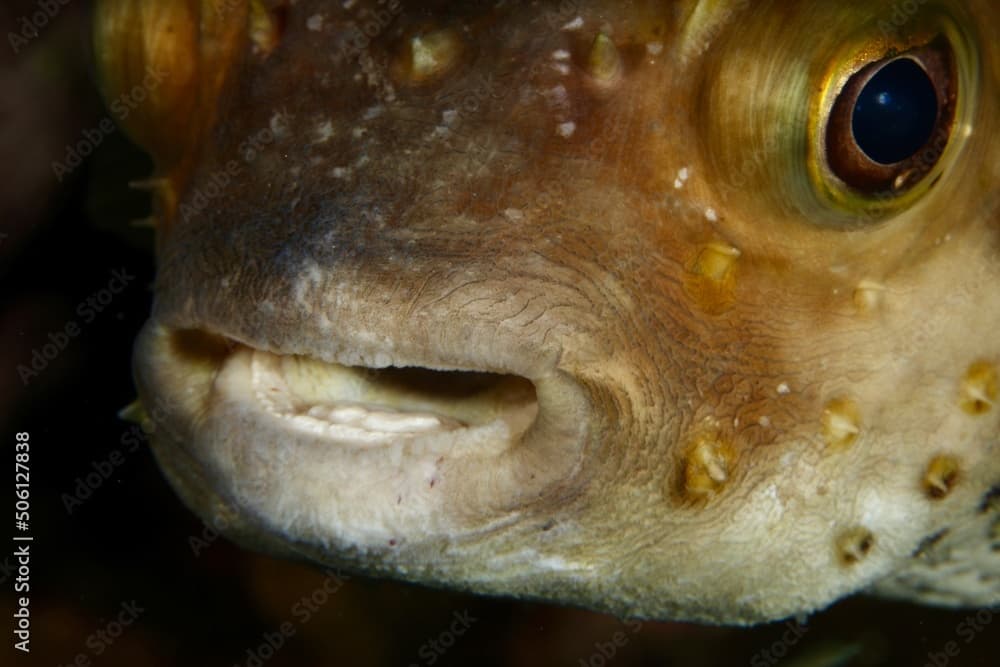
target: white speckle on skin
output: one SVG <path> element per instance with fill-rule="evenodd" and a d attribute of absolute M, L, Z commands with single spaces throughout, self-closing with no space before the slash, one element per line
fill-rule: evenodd
<path fill-rule="evenodd" d="M 366 109 L 366 110 L 363 116 L 364 120 L 371 120 L 380 116 L 381 116 L 384 110 L 384 106 L 380 105 L 376 105 Z"/>
<path fill-rule="evenodd" d="M 791 390 L 788 384 L 784 382 L 780 383 L 777 388 L 777 393 L 780 395 L 785 395 L 789 394 Z"/>
<path fill-rule="evenodd" d="M 551 570 L 563 572 L 573 570 L 590 570 L 591 568 L 584 564 L 568 561 L 560 557 L 541 557 L 536 562 L 538 566 Z"/>
<path fill-rule="evenodd" d="M 288 119 L 283 111 L 279 111 L 272 116 L 269 122 L 269 127 L 274 136 L 279 139 L 283 139 L 287 137 L 289 133 L 288 123 Z"/>
<path fill-rule="evenodd" d="M 331 170 L 330 174 L 333 178 L 340 179 L 345 179 L 349 177 L 350 173 L 350 169 L 343 167 L 337 167 Z"/>
<path fill-rule="evenodd" d="M 552 59 L 561 61 L 570 60 L 570 54 L 567 50 L 563 49 L 560 49 L 553 51 L 551 55 Z"/>
<path fill-rule="evenodd" d="M 314 144 L 320 144 L 325 142 L 334 136 L 334 127 L 332 121 L 329 120 L 316 127 L 315 133 L 316 137 Z"/>
<path fill-rule="evenodd" d="M 320 14 L 314 14 L 308 18 L 306 23 L 307 27 L 310 31 L 318 32 L 322 30 L 323 25 L 324 21 L 324 17 Z"/>
<path fill-rule="evenodd" d="M 554 571 L 566 572 L 579 571 L 588 571 L 592 569 L 590 565 L 580 562 L 570 561 L 558 556 L 550 556 L 544 555 L 531 548 L 526 548 L 508 557 L 512 559 L 516 562 L 525 562 L 532 563 L 535 567 L 548 569 Z"/>
<path fill-rule="evenodd" d="M 779 496 L 778 490 L 776 485 L 772 483 L 767 486 L 764 493 L 766 497 L 774 502 L 777 508 L 783 509 L 783 505 Z"/>
<path fill-rule="evenodd" d="M 323 277 L 323 273 L 315 262 L 307 262 L 299 272 L 299 278 L 296 283 L 294 289 L 294 294 L 295 300 L 299 305 L 308 310 L 312 309 L 311 295 L 315 294 L 317 290 L 322 283 Z"/>
<path fill-rule="evenodd" d="M 860 494 L 856 505 L 861 511 L 859 523 L 878 533 L 885 533 L 884 526 L 897 526 L 902 525 L 910 518 L 909 513 L 913 508 L 907 503 L 898 502 L 898 497 L 885 498 L 879 490 L 871 489 L 864 493 Z"/>
<path fill-rule="evenodd" d="M 557 128 L 557 132 L 561 137 L 568 138 L 572 136 L 575 132 L 576 128 L 576 124 L 573 122 L 567 122 L 560 124 Z"/>
<path fill-rule="evenodd" d="M 663 44 L 657 41 L 646 44 L 646 49 L 647 53 L 654 56 L 660 54 L 663 50 Z"/>
<path fill-rule="evenodd" d="M 451 126 L 457 120 L 458 116 L 458 110 L 445 110 L 442 114 L 442 123 L 446 126 Z"/>
<path fill-rule="evenodd" d="M 511 221 L 517 222 L 524 219 L 524 215 L 522 211 L 518 209 L 512 208 L 507 208 L 503 213 L 504 217 Z"/>
<path fill-rule="evenodd" d="M 688 179 L 690 174 L 688 167 L 684 167 L 678 171 L 677 177 L 674 182 L 675 189 L 681 189 L 685 183 Z"/>
<path fill-rule="evenodd" d="M 761 416 L 758 420 L 759 425 L 764 428 L 769 428 L 771 425 L 771 419 L 767 416 Z"/>
<path fill-rule="evenodd" d="M 578 16 L 576 18 L 569 22 L 563 25 L 561 29 L 564 31 L 572 31 L 577 30 L 583 27 L 584 23 L 582 17 Z"/>
<path fill-rule="evenodd" d="M 561 104 L 567 100 L 567 92 L 565 87 L 561 84 L 556 86 L 545 92 L 545 96 L 554 104 Z"/>
<path fill-rule="evenodd" d="M 705 211 L 705 218 L 711 222 L 718 222 L 718 217 L 716 211 L 712 208 L 707 208 Z"/>
<path fill-rule="evenodd" d="M 564 76 L 568 75 L 571 71 L 569 65 L 562 63 L 555 63 L 550 66 L 557 72 Z"/>

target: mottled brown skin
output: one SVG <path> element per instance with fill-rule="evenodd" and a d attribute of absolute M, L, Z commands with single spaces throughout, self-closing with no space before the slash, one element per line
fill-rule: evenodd
<path fill-rule="evenodd" d="M 843 67 L 842 50 L 885 52 L 878 21 L 893 14 L 893 3 L 677 2 L 456 3 L 406 5 L 301 0 L 288 8 L 269 2 L 271 27 L 239 42 L 223 90 L 198 112 L 216 119 L 210 131 L 164 169 L 155 309 L 136 349 L 136 374 L 160 462 L 185 500 L 208 520 L 223 520 L 230 535 L 260 548 L 423 583 L 560 601 L 634 616 L 748 623 L 808 612 L 864 588 L 941 605 L 992 605 L 1000 601 L 996 490 L 1000 480 L 1000 416 L 995 383 L 1000 357 L 1000 148 L 994 138 L 1000 130 L 1000 10 L 986 0 L 928 3 L 920 11 L 949 16 L 973 44 L 964 114 L 937 169 L 937 183 L 881 208 L 839 203 L 819 193 L 807 170 L 823 161 L 807 140 L 827 71 Z M 181 331 L 203 332 L 244 347 L 356 366 L 399 366 L 486 371 L 528 377 L 538 393 L 538 418 L 526 434 L 501 451 L 453 450 L 441 457 L 401 443 L 360 450 L 282 431 L 228 390 L 219 370 L 233 349 Z M 422 70 L 413 63 L 412 37 L 440 30 L 455 62 Z M 391 20 L 355 52 L 350 37 L 380 7 Z M 592 54 L 599 34 L 610 36 L 617 58 Z M 232 160 L 239 175 L 209 194 Z M 243 150 L 251 137 L 269 138 L 251 158 Z"/>

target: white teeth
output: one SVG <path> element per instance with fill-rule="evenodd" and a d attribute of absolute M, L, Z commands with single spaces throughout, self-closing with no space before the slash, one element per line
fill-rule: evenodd
<path fill-rule="evenodd" d="M 249 366 L 251 388 L 258 408 L 271 417 L 284 421 L 293 431 L 314 436 L 323 442 L 346 446 L 385 447 L 396 452 L 432 448 L 438 451 L 450 451 L 460 443 L 463 448 L 481 451 L 493 447 L 499 452 L 527 430 L 537 414 L 537 402 L 530 383 L 505 376 L 496 376 L 496 383 L 483 389 L 479 384 L 458 385 L 458 395 L 447 386 L 439 393 L 416 381 L 412 386 L 401 380 L 407 376 L 402 369 L 392 369 L 383 377 L 377 372 L 291 355 L 279 355 L 247 349 L 243 354 Z M 443 383 L 454 381 L 458 373 L 443 372 L 438 379 Z M 462 386 L 469 390 L 468 395 L 460 395 Z M 418 373 L 421 382 L 427 379 Z"/>
<path fill-rule="evenodd" d="M 367 416 L 363 422 L 364 426 L 372 430 L 394 432 L 423 432 L 435 430 L 452 430 L 460 425 L 445 424 L 444 420 L 434 415 L 373 413 Z"/>
<path fill-rule="evenodd" d="M 335 406 L 328 408 L 327 419 L 334 423 L 351 424 L 356 424 L 362 422 L 368 414 L 368 411 L 359 406 Z"/>
<path fill-rule="evenodd" d="M 462 426 L 458 421 L 434 415 L 393 411 L 356 405 L 314 405 L 305 412 L 305 416 L 318 420 L 328 422 L 333 425 L 352 427 L 372 432 L 391 433 L 422 433 L 432 431 L 454 430 Z"/>
<path fill-rule="evenodd" d="M 310 417 L 321 420 L 328 419 L 330 414 L 328 408 L 324 406 L 317 405 L 310 408 L 305 414 Z"/>
<path fill-rule="evenodd" d="M 282 374 L 279 370 L 279 361 L 270 356 L 256 355 L 252 364 L 252 376 L 258 400 L 270 413 L 289 420 L 303 430 L 347 442 L 379 444 L 394 436 L 415 436 L 438 432 L 454 431 L 466 425 L 453 418 L 422 412 L 405 412 L 382 406 L 360 404 L 353 402 L 333 403 L 322 401 L 305 407 L 295 399 Z"/>

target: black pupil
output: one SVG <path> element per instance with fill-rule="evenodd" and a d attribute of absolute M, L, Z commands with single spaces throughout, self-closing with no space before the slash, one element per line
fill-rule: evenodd
<path fill-rule="evenodd" d="M 934 86 L 927 74 L 917 63 L 907 58 L 902 58 L 888 64 L 873 76 L 859 95 L 852 117 L 852 129 L 856 143 L 871 160 L 884 164 L 894 164 L 911 157 L 927 144 L 933 132 L 938 117 L 938 97 Z"/>

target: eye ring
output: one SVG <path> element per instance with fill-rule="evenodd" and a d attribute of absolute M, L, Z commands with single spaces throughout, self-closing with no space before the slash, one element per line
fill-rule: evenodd
<path fill-rule="evenodd" d="M 898 196 L 919 183 L 937 164 L 949 142 L 955 125 L 958 79 L 954 55 L 947 39 L 940 37 L 925 45 L 900 54 L 892 53 L 877 61 L 865 65 L 849 78 L 837 96 L 829 115 L 823 143 L 827 163 L 831 172 L 850 189 L 864 195 Z M 896 154 L 896 162 L 885 162 L 872 158 L 894 153 L 892 148 L 877 151 L 878 140 L 865 135 L 860 142 L 858 135 L 857 111 L 862 101 L 871 95 L 873 80 L 876 87 L 880 84 L 879 75 L 891 70 L 889 77 L 900 76 L 909 84 L 907 93 L 918 99 L 924 91 L 920 90 L 922 75 L 936 102 L 936 110 L 925 141 L 913 152 L 906 148 Z M 914 136 L 922 136 L 922 128 L 914 130 L 908 140 L 912 141 Z M 868 144 L 868 152 L 861 144 Z"/>

